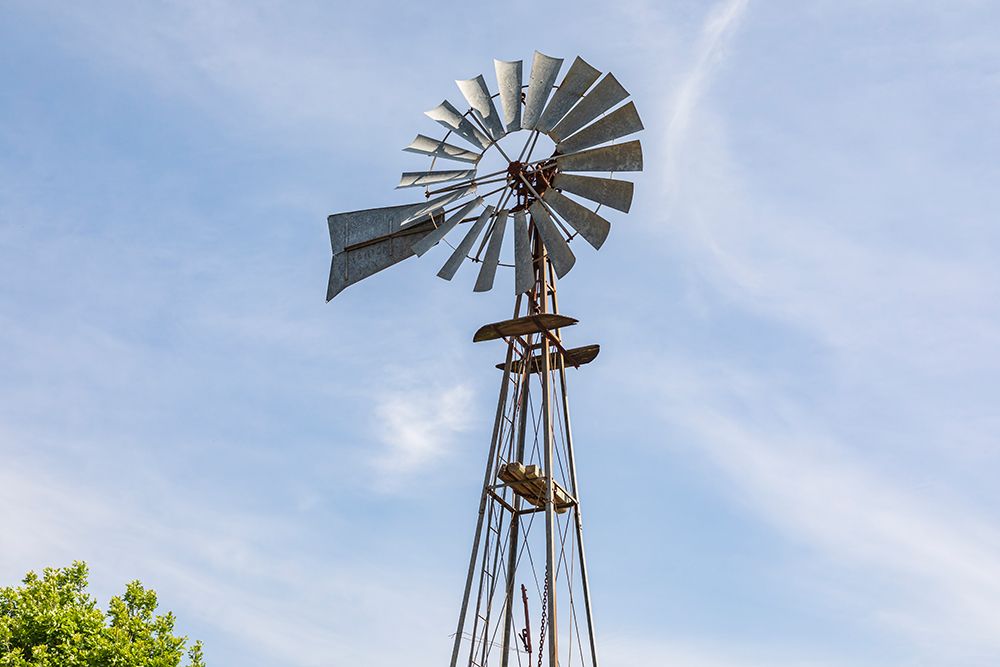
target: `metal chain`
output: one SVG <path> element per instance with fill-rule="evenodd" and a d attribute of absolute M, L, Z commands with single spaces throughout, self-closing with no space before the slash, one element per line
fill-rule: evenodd
<path fill-rule="evenodd" d="M 547 620 L 547 606 L 549 586 L 548 573 L 548 568 L 546 568 L 541 613 L 541 624 L 539 637 L 538 656 L 538 667 L 542 667 L 543 657 L 543 650 Z"/>

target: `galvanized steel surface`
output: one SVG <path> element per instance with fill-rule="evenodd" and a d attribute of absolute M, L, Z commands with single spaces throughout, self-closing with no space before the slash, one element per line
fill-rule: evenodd
<path fill-rule="evenodd" d="M 523 129 L 535 129 L 535 125 L 551 93 L 552 87 L 562 64 L 563 60 L 545 55 L 537 51 L 534 55 L 524 107 L 521 124 Z"/>
<path fill-rule="evenodd" d="M 412 245 L 412 249 L 416 255 L 421 256 L 442 239 L 474 209 L 483 203 L 482 197 L 478 197 L 461 207 L 458 211 L 453 213 L 445 222 L 441 223 L 433 230 Z"/>
<path fill-rule="evenodd" d="M 591 149 L 571 154 L 554 156 L 560 170 L 566 172 L 609 172 L 642 171 L 642 155 L 640 142 L 636 140 L 620 144 Z"/>
<path fill-rule="evenodd" d="M 496 75 L 498 83 L 500 100 L 504 115 L 504 123 L 508 132 L 514 132 L 521 129 L 521 99 L 522 77 L 522 60 L 510 62 L 498 60 L 494 60 Z"/>
<path fill-rule="evenodd" d="M 456 180 L 471 179 L 476 175 L 476 169 L 470 170 L 450 170 L 415 172 L 403 172 L 398 188 L 415 187 Z"/>
<path fill-rule="evenodd" d="M 642 130 L 643 126 L 633 102 L 628 104 L 616 110 L 557 144 L 557 151 L 564 154 L 574 152 L 601 144 L 629 135 Z"/>
<path fill-rule="evenodd" d="M 608 73 L 552 130 L 549 134 L 550 138 L 557 142 L 577 131 L 620 102 L 628 97 L 628 93 L 611 73 Z"/>
<path fill-rule="evenodd" d="M 469 257 L 476 240 L 487 230 L 473 261 L 482 261 L 473 290 L 484 291 L 493 288 L 499 266 L 513 266 L 515 293 L 522 294 L 534 288 L 533 241 L 545 249 L 558 276 L 563 277 L 576 262 L 566 238 L 579 235 L 595 248 L 601 248 L 612 226 L 605 217 L 563 192 L 627 213 L 632 203 L 634 185 L 628 181 L 580 175 L 576 172 L 618 172 L 642 170 L 641 146 L 638 141 L 608 144 L 643 129 L 634 102 L 618 106 L 629 94 L 611 73 L 605 75 L 578 56 L 555 87 L 564 60 L 535 51 L 525 85 L 522 61 L 494 61 L 498 93 L 494 96 L 484 75 L 455 82 L 471 108 L 464 114 L 447 100 L 425 114 L 449 131 L 441 140 L 420 134 L 403 150 L 432 158 L 430 170 L 403 172 L 398 188 L 424 187 L 427 201 L 393 208 L 396 230 L 386 230 L 386 238 L 341 250 L 335 261 L 339 283 L 348 284 L 402 259 L 396 245 L 409 244 L 410 254 L 423 255 L 473 216 L 477 207 L 490 205 L 486 210 L 509 209 L 496 216 L 477 217 L 438 274 L 451 280 L 462 260 Z M 508 164 L 508 169 L 482 175 L 475 169 L 433 169 L 438 159 L 477 165 L 494 146 Z M 531 155 L 539 135 L 545 133 L 557 147 L 553 156 L 539 159 Z M 531 130 L 521 151 L 505 142 L 506 151 L 496 142 L 521 129 Z M 471 150 L 446 142 L 452 134 L 475 147 Z M 512 228 L 513 246 L 504 260 L 506 228 Z M 409 232 L 404 241 L 393 235 L 401 230 Z M 433 222 L 426 216 L 433 211 L 437 213 Z"/>
<path fill-rule="evenodd" d="M 471 185 L 466 187 L 453 190 L 434 199 L 429 200 L 418 208 L 411 216 L 400 223 L 401 226 L 412 224 L 415 220 L 427 213 L 435 209 L 444 207 L 456 200 L 460 199 L 469 194 L 474 193 L 476 189 L 475 185 Z"/>
<path fill-rule="evenodd" d="M 327 217 L 333 255 L 328 283 L 327 302 L 348 286 L 372 275 L 414 254 L 411 247 L 414 240 L 418 240 L 434 229 L 428 215 L 415 221 L 407 234 L 400 233 L 400 222 L 423 208 L 423 204 L 412 204 L 335 214 Z"/>
<path fill-rule="evenodd" d="M 515 295 L 531 291 L 534 281 L 529 231 L 525 212 L 523 210 L 515 212 L 514 219 L 515 288 Z"/>
<path fill-rule="evenodd" d="M 566 173 L 558 173 L 554 178 L 552 183 L 554 188 L 575 194 L 590 200 L 610 207 L 625 213 L 629 211 L 633 197 L 634 184 L 628 181 L 597 177 L 584 176 Z"/>
<path fill-rule="evenodd" d="M 544 206 L 540 201 L 536 201 L 530 208 L 531 215 L 537 229 L 548 252 L 551 263 L 558 277 L 563 278 L 575 264 L 575 257 L 566 240 L 553 222 Z"/>
<path fill-rule="evenodd" d="M 490 132 L 494 140 L 498 140 L 506 134 L 505 128 L 501 122 L 483 75 L 480 75 L 473 79 L 467 80 L 457 80 L 456 82 L 460 90 L 481 122 Z"/>
<path fill-rule="evenodd" d="M 466 234 L 466 235 L 440 270 L 437 275 L 447 280 L 451 280 L 454 276 L 461 263 L 466 257 L 470 251 L 472 246 L 488 222 L 494 211 L 493 206 L 487 206 L 483 212 Z"/>
<path fill-rule="evenodd" d="M 474 289 L 477 292 L 489 291 L 493 286 L 498 265 L 509 213 L 506 209 L 498 213 L 490 237 Z"/>
<path fill-rule="evenodd" d="M 548 132 L 564 117 L 569 110 L 584 94 L 602 73 L 587 63 L 582 58 L 577 57 L 546 107 L 534 128 L 540 131 Z"/>
<path fill-rule="evenodd" d="M 440 140 L 434 139 L 421 134 L 418 134 L 411 144 L 402 150 L 406 151 L 453 160 L 472 163 L 477 163 L 482 155 L 453 145 Z"/>
<path fill-rule="evenodd" d="M 479 130 L 467 119 L 449 102 L 446 100 L 424 114 L 481 149 L 486 149 L 492 141 Z"/>
<path fill-rule="evenodd" d="M 563 195 L 557 189 L 548 189 L 542 198 L 560 218 L 569 224 L 596 249 L 600 249 L 610 232 L 610 223 L 598 214 Z"/>

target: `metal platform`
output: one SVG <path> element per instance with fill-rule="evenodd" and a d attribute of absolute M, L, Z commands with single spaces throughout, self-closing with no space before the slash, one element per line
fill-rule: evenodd
<path fill-rule="evenodd" d="M 537 465 L 526 466 L 518 462 L 511 462 L 501 466 L 498 476 L 505 483 L 520 497 L 537 508 L 545 508 L 547 479 Z M 573 498 L 555 481 L 552 488 L 556 513 L 562 514 L 574 505 Z"/>
<path fill-rule="evenodd" d="M 578 367 L 589 363 L 597 357 L 600 351 L 600 345 L 594 344 L 566 350 L 564 357 L 565 365 L 569 366 Z M 542 372 L 542 355 L 535 355 L 528 362 L 528 373 L 534 373 Z M 559 351 L 550 353 L 550 368 L 558 368 Z M 513 361 L 511 371 L 517 373 L 522 372 L 523 362 Z M 505 367 L 504 363 L 498 363 L 495 367 L 502 371 Z"/>
<path fill-rule="evenodd" d="M 547 331 L 573 325 L 579 321 L 574 318 L 558 314 L 545 313 L 541 314 L 530 315 L 489 324 L 482 326 L 474 335 L 473 342 L 481 342 L 514 336 L 518 336 Z"/>

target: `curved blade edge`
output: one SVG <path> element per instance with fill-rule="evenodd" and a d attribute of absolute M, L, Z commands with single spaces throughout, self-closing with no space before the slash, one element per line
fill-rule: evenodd
<path fill-rule="evenodd" d="M 476 199 L 466 204 L 453 214 L 451 217 L 411 245 L 411 248 L 418 257 L 424 255 L 428 250 L 439 242 L 475 208 L 483 203 L 482 197 L 477 197 Z"/>
<path fill-rule="evenodd" d="M 556 155 L 554 158 L 563 172 L 617 172 L 642 171 L 643 165 L 641 145 L 638 139 L 624 143 L 595 148 L 567 155 Z"/>
<path fill-rule="evenodd" d="M 557 151 L 561 153 L 570 153 L 601 144 L 635 133 L 644 128 L 632 101 L 557 144 Z"/>
<path fill-rule="evenodd" d="M 554 83 L 562 64 L 563 60 L 545 55 L 537 51 L 534 55 L 524 107 L 522 114 L 522 129 L 534 129 L 544 106 L 549 98 Z"/>
<path fill-rule="evenodd" d="M 490 204 L 484 211 L 468 231 L 466 235 L 440 270 L 437 275 L 446 280 L 451 280 L 454 276 L 462 262 L 468 254 L 472 246 L 493 214 L 495 208 Z"/>
<path fill-rule="evenodd" d="M 530 208 L 531 215 L 535 225 L 538 230 L 557 276 L 561 278 L 572 269 L 575 262 L 575 256 L 566 241 L 541 202 L 535 201 Z"/>
<path fill-rule="evenodd" d="M 530 291 L 534 284 L 534 273 L 530 239 L 526 215 L 523 210 L 514 213 L 514 239 L 515 261 L 515 295 Z"/>
<path fill-rule="evenodd" d="M 586 240 L 596 249 L 600 249 L 609 234 L 611 225 L 606 219 L 575 201 L 561 194 L 558 190 L 550 189 L 544 193 L 542 198 L 555 212 L 561 218 L 569 224 Z"/>
<path fill-rule="evenodd" d="M 625 213 L 629 211 L 633 197 L 634 189 L 634 184 L 629 181 L 596 177 L 591 177 L 559 172 L 551 182 L 554 188 L 580 196 L 600 204 L 605 205 Z"/>
<path fill-rule="evenodd" d="M 494 284 L 508 218 L 508 211 L 503 210 L 498 213 L 477 279 L 474 289 L 475 292 L 483 292 L 491 290 Z"/>

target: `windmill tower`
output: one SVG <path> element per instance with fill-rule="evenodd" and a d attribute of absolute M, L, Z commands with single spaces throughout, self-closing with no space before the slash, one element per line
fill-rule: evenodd
<path fill-rule="evenodd" d="M 571 347 L 564 343 L 563 331 L 578 321 L 559 312 L 556 284 L 576 263 L 570 244 L 580 238 L 599 250 L 611 228 L 599 211 L 604 206 L 628 213 L 634 184 L 610 176 L 643 168 L 639 141 L 614 142 L 643 129 L 634 105 L 613 74 L 603 74 L 578 57 L 555 85 L 564 61 L 535 52 L 526 85 L 521 62 L 494 61 L 499 93 L 491 94 L 483 76 L 456 82 L 470 109 L 463 113 L 446 100 L 426 114 L 448 130 L 441 140 L 420 134 L 404 150 L 430 157 L 429 170 L 403 173 L 398 188 L 425 187 L 424 202 L 336 214 L 328 218 L 333 254 L 327 297 L 328 301 L 348 286 L 413 255 L 420 256 L 441 242 L 453 249 L 437 275 L 451 281 L 464 259 L 479 265 L 474 291 L 492 290 L 499 267 L 513 268 L 515 302 L 512 317 L 480 327 L 473 342 L 501 341 L 504 349 L 499 393 L 471 552 L 449 667 L 599 665 L 583 537 L 580 484 L 577 479 L 566 372 L 595 360 L 599 345 Z M 596 203 L 593 210 L 568 194 Z M 492 160 L 498 167 L 492 171 L 481 169 Z M 513 237 L 505 257 L 504 239 Z M 435 170 L 439 159 L 450 166 Z M 448 143 L 459 139 L 471 148 Z"/>

